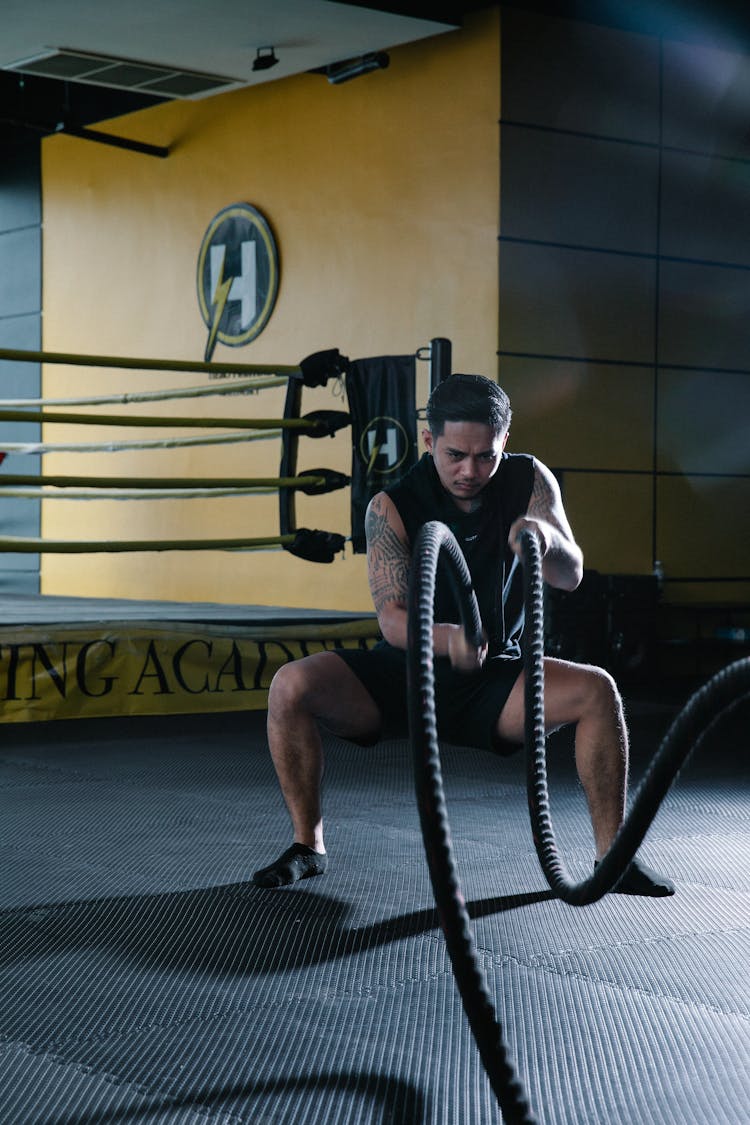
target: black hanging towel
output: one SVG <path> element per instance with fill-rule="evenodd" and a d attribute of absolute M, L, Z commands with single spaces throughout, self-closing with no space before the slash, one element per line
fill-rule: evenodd
<path fill-rule="evenodd" d="M 414 355 L 373 357 L 353 361 L 345 379 L 352 423 L 351 521 L 353 551 L 363 554 L 366 550 L 364 522 L 367 505 L 374 494 L 397 483 L 417 461 L 416 406 L 415 396 L 416 360 Z"/>

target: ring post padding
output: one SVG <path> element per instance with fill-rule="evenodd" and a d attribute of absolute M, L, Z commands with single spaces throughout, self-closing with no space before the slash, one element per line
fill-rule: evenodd
<path fill-rule="evenodd" d="M 407 660 L 410 739 L 412 744 L 417 800 L 427 861 L 441 925 L 464 1008 L 491 1085 L 507 1125 L 533 1125 L 534 1120 L 508 1057 L 487 986 L 485 975 L 477 957 L 470 924 L 455 865 L 443 790 L 435 713 L 433 631 L 435 581 L 440 551 L 444 550 L 465 633 L 474 639 L 482 637 L 481 622 L 466 563 L 452 532 L 437 520 L 424 524 L 416 544 L 412 560 L 408 606 L 408 641 Z"/>
<path fill-rule="evenodd" d="M 452 344 L 450 339 L 441 337 L 431 339 L 430 345 L 430 391 L 434 390 L 439 384 L 451 375 L 452 357 Z"/>
<path fill-rule="evenodd" d="M 279 472 L 280 478 L 297 476 L 298 434 L 294 430 L 287 428 L 282 431 L 282 447 Z M 293 535 L 297 531 L 295 493 L 291 489 L 279 492 L 279 531 L 282 536 Z M 296 379 L 290 379 L 287 386 L 283 415 L 285 420 L 300 418 L 303 383 Z"/>

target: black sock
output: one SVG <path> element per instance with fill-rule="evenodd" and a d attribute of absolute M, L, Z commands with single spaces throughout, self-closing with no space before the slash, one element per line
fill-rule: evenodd
<path fill-rule="evenodd" d="M 667 897 L 675 894 L 675 887 L 673 882 L 647 866 L 637 859 L 633 859 L 611 892 L 616 893 L 651 897 Z M 598 866 L 597 860 L 594 867 Z"/>
<path fill-rule="evenodd" d="M 291 884 L 301 879 L 316 876 L 326 872 L 328 861 L 327 854 L 318 852 L 305 845 L 294 843 L 278 857 L 274 863 L 255 872 L 252 877 L 252 882 L 257 886 L 268 888 L 278 887 Z"/>

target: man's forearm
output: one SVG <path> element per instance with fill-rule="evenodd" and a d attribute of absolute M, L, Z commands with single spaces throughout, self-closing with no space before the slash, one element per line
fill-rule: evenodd
<path fill-rule="evenodd" d="M 579 585 L 583 572 L 583 558 L 581 550 L 572 538 L 550 521 L 534 517 L 523 516 L 513 523 L 509 537 L 510 546 L 522 560 L 521 534 L 525 530 L 533 532 L 538 537 L 542 554 L 542 578 L 551 586 L 565 590 L 573 590 Z"/>
<path fill-rule="evenodd" d="M 408 622 L 407 608 L 401 604 L 391 603 L 381 611 L 378 619 L 382 635 L 387 642 L 397 648 L 406 650 L 407 646 Z M 462 628 L 459 624 L 437 623 L 433 625 L 433 637 L 434 655 L 441 656 L 449 656 L 449 640 L 450 634 Z"/>
<path fill-rule="evenodd" d="M 575 589 L 580 583 L 583 573 L 583 558 L 581 550 L 577 545 L 563 538 L 559 532 L 555 531 L 542 561 L 542 576 L 545 582 L 554 587 L 569 591 Z"/>

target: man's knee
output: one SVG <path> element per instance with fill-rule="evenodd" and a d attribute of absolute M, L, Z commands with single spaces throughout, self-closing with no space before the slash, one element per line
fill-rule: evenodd
<path fill-rule="evenodd" d="M 312 718 L 340 737 L 366 745 L 372 745 L 380 736 L 381 720 L 380 712 L 374 700 L 345 662 L 333 652 L 322 652 L 283 665 L 276 673 L 269 688 L 268 714 L 272 724 L 288 723 L 293 716 Z"/>
<path fill-rule="evenodd" d="M 305 657 L 298 660 L 291 661 L 283 665 L 278 669 L 273 677 L 269 688 L 268 705 L 268 711 L 276 714 L 288 712 L 305 705 L 311 691 L 313 678 L 313 669 L 308 666 L 309 657 Z"/>
<path fill-rule="evenodd" d="M 621 698 L 615 680 L 605 669 L 593 665 L 579 664 L 547 658 L 545 665 L 545 704 L 550 722 L 552 726 L 578 721 L 586 715 L 611 715 L 616 717 L 622 714 Z"/>
<path fill-rule="evenodd" d="M 581 667 L 580 671 L 584 701 L 586 708 L 601 714 L 608 713 L 619 715 L 622 710 L 622 703 L 620 693 L 615 680 L 608 671 L 600 667 L 586 665 Z"/>

